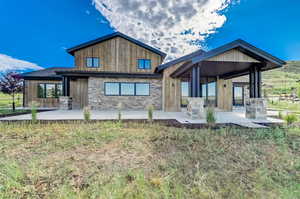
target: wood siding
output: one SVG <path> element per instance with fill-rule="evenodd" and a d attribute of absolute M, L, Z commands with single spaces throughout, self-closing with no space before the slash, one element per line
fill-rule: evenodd
<path fill-rule="evenodd" d="M 233 87 L 232 84 L 232 80 L 217 79 L 217 96 L 218 100 L 217 105 L 219 109 L 226 111 L 232 111 L 233 95 L 232 97 L 233 93 L 232 91 Z"/>
<path fill-rule="evenodd" d="M 75 109 L 81 109 L 88 105 L 88 79 L 82 78 L 78 78 L 78 79 L 70 81 L 70 98 L 71 96 L 73 101 L 72 103 L 72 107 Z"/>
<path fill-rule="evenodd" d="M 154 72 L 156 67 L 161 64 L 163 60 L 161 56 L 151 51 L 133 43 L 123 38 L 119 37 L 116 37 L 111 39 L 94 45 L 80 50 L 76 51 L 74 56 L 75 58 L 75 70 L 91 71 L 110 72 L 135 73 L 149 73 Z M 137 59 L 150 59 L 152 64 L 151 66 L 151 70 L 145 70 L 137 69 Z M 90 68 L 86 67 L 86 57 L 96 57 L 100 58 L 100 68 Z"/>
<path fill-rule="evenodd" d="M 229 62 L 250 62 L 259 63 L 259 61 L 243 53 L 238 50 L 234 49 L 233 49 L 224 53 L 208 59 L 204 61 L 212 61 Z"/>
<path fill-rule="evenodd" d="M 175 65 L 168 68 L 164 70 L 163 77 L 163 109 L 164 111 L 173 112 L 177 112 L 181 111 L 181 80 L 178 78 L 173 78 L 169 76 L 179 67 L 184 63 L 179 63 Z"/>
<path fill-rule="evenodd" d="M 25 80 L 25 87 L 24 106 L 26 107 L 30 107 L 32 102 L 37 102 L 38 106 L 38 107 L 51 108 L 55 108 L 59 107 L 59 99 L 57 98 L 38 98 L 38 93 L 37 88 L 38 90 L 38 84 L 43 83 L 62 83 L 61 81 L 43 80 Z"/>

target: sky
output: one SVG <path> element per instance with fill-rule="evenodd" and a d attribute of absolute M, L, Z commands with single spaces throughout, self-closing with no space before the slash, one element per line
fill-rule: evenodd
<path fill-rule="evenodd" d="M 116 31 L 120 31 L 157 48 L 167 53 L 170 60 L 198 49 L 209 50 L 237 39 L 242 39 L 284 60 L 300 60 L 300 14 L 299 10 L 300 0 L 165 0 L 53 0 L 49 1 L 33 0 L 0 0 L 0 72 L 11 70 L 33 70 L 42 68 L 63 66 L 68 67 L 74 66 L 73 56 L 66 53 L 66 49 L 82 43 Z"/>

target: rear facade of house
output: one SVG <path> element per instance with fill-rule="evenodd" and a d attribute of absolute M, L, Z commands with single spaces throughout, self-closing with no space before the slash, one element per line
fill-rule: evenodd
<path fill-rule="evenodd" d="M 67 51 L 74 57 L 74 67 L 57 67 L 23 74 L 24 82 L 24 106 L 29 107 L 32 102 L 37 102 L 39 107 L 48 108 L 58 108 L 60 104 L 60 96 L 70 97 L 72 109 L 81 109 L 88 106 L 95 110 L 116 110 L 121 103 L 124 110 L 145 110 L 150 104 L 157 110 L 176 112 L 187 104 L 186 97 L 203 97 L 206 105 L 212 105 L 222 110 L 230 111 L 234 105 L 244 106 L 245 98 L 249 97 L 249 92 L 256 88 L 259 97 L 259 88 L 249 85 L 249 80 L 241 81 L 235 78 L 241 76 L 251 74 L 251 67 L 261 65 L 261 71 L 282 66 L 284 62 L 273 64 L 266 55 L 257 54 L 251 50 L 238 44 L 214 53 L 200 50 L 169 62 L 163 63 L 166 56 L 163 52 L 118 32 L 74 47 Z M 192 64 L 201 68 L 196 75 L 187 68 Z M 194 62 L 194 60 L 201 58 L 201 63 L 208 67 L 201 66 L 200 62 Z M 256 76 L 258 81 L 251 81 L 259 83 L 260 76 Z M 248 92 L 248 88 L 253 89 Z"/>

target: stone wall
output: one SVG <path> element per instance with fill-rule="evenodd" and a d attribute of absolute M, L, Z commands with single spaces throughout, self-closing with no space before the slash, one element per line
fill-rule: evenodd
<path fill-rule="evenodd" d="M 67 96 L 60 96 L 59 99 L 59 109 L 62 110 L 71 110 L 72 108 L 72 98 L 71 98 Z"/>
<path fill-rule="evenodd" d="M 262 98 L 250 98 L 246 100 L 246 118 L 253 119 L 266 119 L 267 117 L 267 100 Z"/>
<path fill-rule="evenodd" d="M 162 79 L 151 79 L 129 78 L 104 78 L 90 77 L 88 81 L 88 103 L 92 110 L 115 110 L 118 108 L 118 104 L 122 102 L 123 110 L 146 110 L 148 105 L 153 105 L 154 109 L 158 110 L 162 109 Z M 104 82 L 133 82 L 150 83 L 150 96 L 105 96 Z"/>

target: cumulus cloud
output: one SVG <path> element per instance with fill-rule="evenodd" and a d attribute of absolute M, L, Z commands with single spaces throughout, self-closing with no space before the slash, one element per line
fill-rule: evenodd
<path fill-rule="evenodd" d="M 33 70 L 44 69 L 36 64 L 32 63 L 31 63 L 27 61 L 16 59 L 4 54 L 0 54 L 0 72 L 17 71 Z"/>
<path fill-rule="evenodd" d="M 204 41 L 208 35 L 215 33 L 216 29 L 222 27 L 226 20 L 225 15 L 220 13 L 236 0 L 92 0 L 97 10 L 109 21 L 111 26 L 115 29 L 161 50 L 168 54 L 168 59 L 172 59 L 191 52 L 199 48 L 199 44 Z"/>

